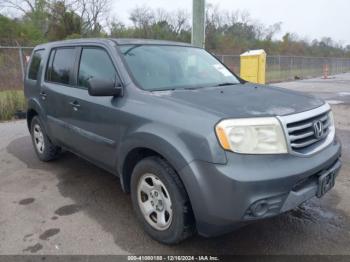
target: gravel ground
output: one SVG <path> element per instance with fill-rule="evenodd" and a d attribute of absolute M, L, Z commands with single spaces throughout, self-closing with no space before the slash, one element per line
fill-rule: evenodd
<path fill-rule="evenodd" d="M 350 74 L 343 74 L 327 80 L 314 79 L 275 84 L 287 88 L 312 93 L 329 101 L 335 113 L 337 132 L 343 144 L 343 168 L 337 180 L 335 188 L 321 199 L 313 199 L 299 208 L 277 217 L 257 222 L 224 236 L 208 239 L 197 236 L 175 246 L 164 246 L 150 239 L 142 230 L 137 222 L 132 210 L 130 196 L 123 193 L 120 187 L 118 178 L 69 153 L 65 153 L 59 160 L 49 163 L 42 163 L 36 158 L 26 126 L 25 121 L 0 123 L 0 254 L 166 254 L 314 254 L 350 254 L 350 116 Z"/>

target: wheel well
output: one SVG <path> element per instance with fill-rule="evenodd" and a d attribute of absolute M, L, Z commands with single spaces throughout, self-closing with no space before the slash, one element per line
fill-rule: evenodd
<path fill-rule="evenodd" d="M 146 148 L 137 148 L 130 151 L 125 159 L 122 170 L 123 182 L 123 187 L 126 192 L 130 192 L 130 186 L 131 176 L 134 168 L 138 162 L 147 157 L 152 156 L 158 156 L 164 159 L 166 159 L 164 157 L 157 152 L 153 150 Z"/>
<path fill-rule="evenodd" d="M 34 117 L 35 116 L 39 114 L 33 109 L 29 109 L 27 112 L 27 123 L 29 131 L 31 127 L 31 122 Z"/>

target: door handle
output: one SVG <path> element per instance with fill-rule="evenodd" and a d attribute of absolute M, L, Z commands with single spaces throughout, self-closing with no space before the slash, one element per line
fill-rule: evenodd
<path fill-rule="evenodd" d="M 41 90 L 40 95 L 43 101 L 44 100 L 45 100 L 47 96 L 47 95 L 43 90 L 42 92 Z"/>
<path fill-rule="evenodd" d="M 80 106 L 80 105 L 77 101 L 73 101 L 69 103 L 73 108 L 76 112 Z"/>

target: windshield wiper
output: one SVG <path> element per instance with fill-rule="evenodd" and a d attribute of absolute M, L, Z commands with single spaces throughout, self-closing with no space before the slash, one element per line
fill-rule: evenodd
<path fill-rule="evenodd" d="M 173 88 L 169 88 L 167 89 L 152 89 L 148 91 L 152 92 L 156 92 L 169 91 L 174 91 L 177 89 Z"/>
<path fill-rule="evenodd" d="M 220 83 L 214 86 L 225 86 L 232 85 L 236 85 L 239 83 L 227 82 L 222 82 L 224 83 Z"/>
<path fill-rule="evenodd" d="M 185 87 L 181 89 L 188 90 L 194 90 L 199 88 L 197 87 Z"/>

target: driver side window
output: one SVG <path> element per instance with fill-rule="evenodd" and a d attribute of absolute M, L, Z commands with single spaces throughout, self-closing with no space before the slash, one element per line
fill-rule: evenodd
<path fill-rule="evenodd" d="M 112 62 L 107 52 L 101 48 L 95 47 L 83 47 L 80 61 L 78 77 L 78 86 L 87 89 L 88 87 L 88 81 L 93 78 L 95 78 L 115 81 L 116 77 L 116 71 Z"/>

